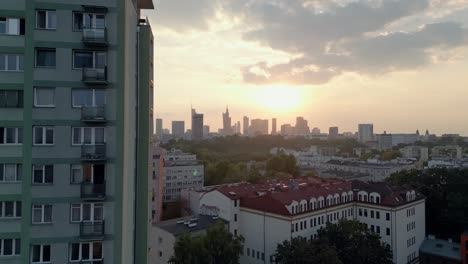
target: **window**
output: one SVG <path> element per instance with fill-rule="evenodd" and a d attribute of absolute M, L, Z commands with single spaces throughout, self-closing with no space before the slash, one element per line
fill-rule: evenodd
<path fill-rule="evenodd" d="M 0 164 L 0 183 L 5 182 L 17 182 L 21 181 L 22 171 L 22 165 L 20 164 Z"/>
<path fill-rule="evenodd" d="M 362 210 L 363 209 L 359 208 L 359 216 L 362 216 Z"/>
<path fill-rule="evenodd" d="M 33 131 L 34 145 L 53 145 L 54 143 L 54 127 L 50 126 L 35 126 Z"/>
<path fill-rule="evenodd" d="M 238 199 L 234 200 L 234 207 L 237 207 L 238 205 L 238 200 L 236 200 Z"/>
<path fill-rule="evenodd" d="M 237 236 L 237 229 L 234 230 L 234 235 Z"/>
<path fill-rule="evenodd" d="M 85 221 L 90 222 L 98 222 L 103 220 L 103 204 L 101 203 L 84 203 L 80 204 L 71 204 L 71 222 L 81 222 Z"/>
<path fill-rule="evenodd" d="M 370 213 L 372 219 L 373 217 L 374 219 L 374 212 L 375 211 L 371 210 L 370 211 L 371 215 Z"/>
<path fill-rule="evenodd" d="M 237 214 L 234 214 L 234 221 L 237 222 Z"/>
<path fill-rule="evenodd" d="M 45 48 L 39 48 L 37 49 L 36 50 L 36 67 L 56 68 L 56 51 L 55 49 Z"/>
<path fill-rule="evenodd" d="M 52 184 L 53 182 L 54 169 L 53 165 L 33 165 L 33 184 Z"/>
<path fill-rule="evenodd" d="M 55 10 L 37 10 L 36 13 L 36 29 L 40 29 L 55 30 L 57 25 L 57 21 L 56 14 Z"/>
<path fill-rule="evenodd" d="M 0 90 L 0 108 L 23 108 L 23 91 L 11 90 Z"/>
<path fill-rule="evenodd" d="M 31 255 L 31 263 L 49 263 L 51 260 L 51 246 L 49 245 L 33 245 L 31 249 L 32 250 Z"/>
<path fill-rule="evenodd" d="M 386 220 L 389 221 L 390 219 L 390 213 L 386 213 Z"/>
<path fill-rule="evenodd" d="M 250 256 L 250 248 L 247 248 L 247 256 Z"/>
<path fill-rule="evenodd" d="M 73 30 L 77 31 L 81 31 L 84 28 L 97 29 L 101 29 L 105 28 L 105 16 L 104 14 L 84 13 L 78 12 L 74 12 L 73 15 Z"/>
<path fill-rule="evenodd" d="M 20 54 L 0 54 L 0 71 L 18 72 L 22 72 L 24 69 L 24 55 Z"/>
<path fill-rule="evenodd" d="M 18 256 L 20 255 L 21 247 L 21 243 L 20 239 L 0 239 L 0 256 Z"/>
<path fill-rule="evenodd" d="M 22 144 L 23 133 L 23 129 L 21 128 L 20 128 L 0 127 L 0 146 L 1 144 L 8 145 L 17 145 Z"/>
<path fill-rule="evenodd" d="M 55 107 L 55 88 L 47 87 L 35 87 L 34 90 L 34 106 L 37 107 Z"/>
<path fill-rule="evenodd" d="M 106 52 L 98 51 L 74 51 L 73 54 L 73 69 L 92 68 L 104 68 L 106 65 L 106 60 L 107 56 Z"/>
<path fill-rule="evenodd" d="M 0 202 L 0 219 L 3 218 L 20 218 L 21 216 L 21 201 L 2 201 L 4 202 Z"/>
<path fill-rule="evenodd" d="M 364 217 L 367 217 L 368 216 L 368 212 L 367 209 L 364 209 Z"/>
<path fill-rule="evenodd" d="M 380 234 L 380 226 L 376 226 L 376 233 Z"/>
<path fill-rule="evenodd" d="M 38 204 L 36 204 L 32 206 L 32 223 L 34 224 L 38 224 L 51 223 L 52 221 L 52 205 Z"/>
<path fill-rule="evenodd" d="M 0 34 L 11 35 L 24 35 L 25 33 L 25 19 L 21 18 L 10 18 L 0 17 Z"/>
<path fill-rule="evenodd" d="M 92 144 L 90 145 L 99 144 L 104 144 L 105 142 L 105 138 L 104 127 L 75 127 L 73 128 L 72 129 L 72 144 L 75 145 Z"/>
<path fill-rule="evenodd" d="M 389 236 L 390 234 L 390 228 L 386 228 L 386 235 Z"/>
<path fill-rule="evenodd" d="M 376 219 L 380 219 L 380 212 L 378 211 L 376 211 Z"/>
<path fill-rule="evenodd" d="M 371 232 L 375 232 L 375 230 L 374 225 L 371 225 L 371 229 L 370 227 Z"/>
<path fill-rule="evenodd" d="M 72 89 L 72 107 L 93 106 L 104 106 L 106 101 L 105 90 L 101 89 Z"/>

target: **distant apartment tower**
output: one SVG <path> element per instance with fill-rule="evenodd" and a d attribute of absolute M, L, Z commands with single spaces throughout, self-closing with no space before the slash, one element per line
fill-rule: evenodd
<path fill-rule="evenodd" d="M 241 133 L 241 125 L 240 121 L 236 121 L 238 122 L 236 123 L 234 133 L 238 135 L 242 134 Z"/>
<path fill-rule="evenodd" d="M 330 127 L 329 130 L 329 138 L 337 138 L 339 135 L 339 128 L 337 127 Z"/>
<path fill-rule="evenodd" d="M 278 119 L 274 118 L 272 120 L 272 127 L 271 134 L 274 135 L 277 133 L 277 120 Z"/>
<path fill-rule="evenodd" d="M 180 200 L 180 193 L 181 189 L 203 187 L 204 183 L 204 166 L 197 161 L 196 155 L 182 152 L 183 151 L 174 149 L 170 151 L 165 151 L 163 157 L 163 203 L 173 202 Z"/>
<path fill-rule="evenodd" d="M 183 121 L 172 121 L 172 136 L 176 138 L 182 138 L 184 137 L 185 129 L 185 122 Z"/>
<path fill-rule="evenodd" d="M 253 119 L 252 118 L 251 123 L 249 130 L 249 134 L 254 136 L 259 135 L 267 135 L 268 133 L 268 120 L 266 119 Z"/>
<path fill-rule="evenodd" d="M 369 141 L 373 141 L 374 139 L 373 124 L 359 124 L 358 126 L 358 130 L 359 142 L 364 143 L 368 142 Z"/>
<path fill-rule="evenodd" d="M 192 135 L 191 139 L 194 140 L 201 140 L 203 139 L 203 135 L 204 115 L 199 113 L 197 113 L 195 109 L 192 109 L 191 130 Z"/>
<path fill-rule="evenodd" d="M 140 9 L 153 9 L 152 0 L 115 0 L 99 1 L 65 0 L 44 1 L 34 0 L 0 1 L 1 18 L 0 23 L 0 98 L 0 168 L 2 175 L 0 182 L 0 263 L 94 263 L 141 264 L 149 263 L 150 196 L 148 191 L 151 173 L 150 138 L 153 134 L 153 35 L 149 23 L 140 17 Z"/>
<path fill-rule="evenodd" d="M 250 125 L 249 122 L 249 118 L 246 116 L 244 116 L 243 119 L 243 133 L 244 135 L 248 135 L 249 133 L 249 129 Z"/>
<path fill-rule="evenodd" d="M 163 134 L 163 120 L 159 118 L 157 118 L 156 121 L 156 136 L 160 139 L 162 138 Z"/>
<path fill-rule="evenodd" d="M 294 133 L 294 127 L 293 127 L 289 124 L 283 124 L 282 126 L 281 124 L 281 129 L 280 131 L 281 135 L 285 136 L 286 135 L 293 135 Z"/>

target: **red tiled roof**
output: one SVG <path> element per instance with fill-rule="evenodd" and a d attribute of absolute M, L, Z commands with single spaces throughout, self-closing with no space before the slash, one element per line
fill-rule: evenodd
<path fill-rule="evenodd" d="M 354 191 L 354 200 L 357 200 L 357 191 L 365 191 L 368 193 L 375 192 L 379 193 L 381 197 L 381 201 L 380 205 L 389 206 L 394 206 L 406 203 L 406 190 L 394 188 L 382 182 L 376 183 L 367 183 L 359 181 L 351 181 L 332 179 L 325 179 L 314 177 L 282 181 L 267 181 L 257 184 L 251 184 L 245 182 L 234 184 L 223 185 L 213 189 L 218 191 L 230 199 L 240 199 L 240 206 L 253 209 L 287 216 L 291 215 L 285 206 L 290 204 L 294 201 L 300 202 L 302 200 L 310 201 L 312 197 L 318 199 L 321 195 L 325 200 L 328 195 L 342 194 L 344 192 Z M 422 198 L 418 194 L 417 198 Z"/>

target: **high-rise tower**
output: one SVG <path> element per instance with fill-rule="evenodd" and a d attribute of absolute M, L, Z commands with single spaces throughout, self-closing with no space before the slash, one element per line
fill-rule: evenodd
<path fill-rule="evenodd" d="M 153 37 L 151 28 L 146 19 L 140 19 L 140 9 L 153 9 L 152 0 L 109 0 L 103 1 L 81 0 L 17 0 L 0 2 L 1 16 L 8 26 L 0 40 L 0 77 L 0 94 L 7 95 L 0 102 L 0 168 L 4 174 L 0 181 L 0 204 L 4 210 L 0 218 L 0 239 L 3 247 L 0 263 L 104 263 L 148 263 L 150 218 L 148 189 L 150 168 L 150 137 L 153 133 L 152 99 L 153 95 Z"/>

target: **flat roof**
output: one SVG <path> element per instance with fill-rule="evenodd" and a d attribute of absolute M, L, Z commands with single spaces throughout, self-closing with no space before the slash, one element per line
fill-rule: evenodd
<path fill-rule="evenodd" d="M 425 239 L 420 248 L 420 251 L 424 253 L 436 256 L 442 257 L 459 261 L 461 261 L 461 257 L 460 244 L 446 241 L 447 240 L 433 239 Z"/>
<path fill-rule="evenodd" d="M 188 233 L 204 230 L 215 224 L 219 222 L 226 224 L 229 222 L 225 220 L 217 217 L 203 215 L 199 215 L 195 216 L 189 216 L 163 221 L 152 225 L 167 231 L 175 236 L 179 236 Z"/>

